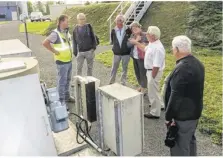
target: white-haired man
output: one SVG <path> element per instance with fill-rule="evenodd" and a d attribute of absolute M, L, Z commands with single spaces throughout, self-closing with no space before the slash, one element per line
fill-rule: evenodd
<path fill-rule="evenodd" d="M 160 39 L 160 37 L 161 33 L 159 28 L 155 26 L 149 26 L 147 32 L 147 38 L 149 42 L 149 45 L 145 46 L 144 44 L 140 44 L 138 41 L 134 40 L 132 42 L 142 49 L 145 49 L 144 67 L 147 69 L 148 94 L 150 104 L 151 104 L 150 112 L 151 113 L 143 115 L 147 118 L 152 119 L 158 119 L 160 116 L 161 112 L 161 108 L 164 108 L 164 104 L 159 91 L 159 84 L 163 74 L 163 71 L 165 67 L 165 50 L 163 45 L 159 39 Z"/>
<path fill-rule="evenodd" d="M 173 54 L 177 60 L 175 68 L 172 72 L 168 78 L 166 91 L 165 94 L 165 102 L 166 112 L 165 114 L 166 124 L 168 127 L 175 124 L 179 129 L 177 134 L 175 146 L 170 149 L 171 156 L 196 156 L 196 142 L 195 133 L 198 122 L 202 112 L 203 106 L 203 101 L 204 79 L 205 73 L 203 64 L 196 58 L 191 54 L 191 41 L 188 37 L 184 36 L 178 36 L 173 39 L 172 44 L 173 50 Z"/>
<path fill-rule="evenodd" d="M 112 84 L 115 82 L 117 71 L 121 60 L 122 62 L 122 68 L 121 83 L 122 85 L 126 85 L 127 72 L 129 60 L 130 60 L 130 56 L 131 48 L 128 47 L 127 44 L 129 37 L 130 39 L 131 33 L 131 29 L 129 28 L 124 24 L 125 20 L 124 16 L 122 15 L 118 15 L 115 20 L 116 26 L 111 32 L 111 44 L 113 45 L 112 50 L 114 54 L 113 61 L 113 63 L 111 73 L 111 77 L 109 83 Z"/>
<path fill-rule="evenodd" d="M 77 58 L 77 75 L 83 76 L 82 75 L 82 70 L 84 62 L 85 58 L 87 62 L 87 76 L 92 76 L 94 59 L 95 55 L 94 51 L 95 51 L 97 44 L 96 38 L 92 27 L 91 25 L 86 23 L 86 17 L 84 13 L 80 13 L 77 15 L 77 19 L 78 23 L 76 26 L 73 31 L 73 50 L 74 54 Z"/>

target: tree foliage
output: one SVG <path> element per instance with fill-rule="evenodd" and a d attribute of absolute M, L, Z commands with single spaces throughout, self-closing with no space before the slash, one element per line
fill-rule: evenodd
<path fill-rule="evenodd" d="M 222 46 L 222 2 L 220 1 L 210 1 L 206 2 L 191 2 L 194 6 L 194 8 L 190 13 L 188 17 L 187 29 L 186 33 L 192 40 L 194 45 L 202 47 L 208 47 L 212 49 L 214 49 L 221 50 Z"/>
<path fill-rule="evenodd" d="M 29 15 L 32 11 L 33 13 L 33 7 L 32 2 L 28 1 L 27 3 L 28 13 Z"/>
<path fill-rule="evenodd" d="M 42 2 L 40 1 L 38 1 L 37 4 L 37 8 L 40 12 L 44 13 L 44 6 Z"/>

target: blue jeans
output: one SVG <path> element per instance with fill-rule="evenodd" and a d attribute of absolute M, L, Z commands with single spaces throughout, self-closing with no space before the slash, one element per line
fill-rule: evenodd
<path fill-rule="evenodd" d="M 69 92 L 71 78 L 72 72 L 72 62 L 64 64 L 57 64 L 57 73 L 58 71 L 57 80 L 57 88 L 59 95 L 60 101 L 63 102 L 64 102 L 69 99 L 70 95 L 70 90 Z"/>

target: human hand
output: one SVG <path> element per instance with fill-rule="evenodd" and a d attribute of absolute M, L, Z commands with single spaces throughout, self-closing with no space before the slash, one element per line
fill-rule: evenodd
<path fill-rule="evenodd" d="M 130 38 L 129 41 L 131 44 L 136 44 L 137 42 L 138 41 L 132 38 Z"/>
<path fill-rule="evenodd" d="M 172 126 L 176 125 L 174 121 L 165 121 L 166 126 Z"/>
<path fill-rule="evenodd" d="M 59 51 L 54 51 L 54 52 L 55 55 L 59 55 L 60 54 Z"/>
<path fill-rule="evenodd" d="M 138 35 L 136 38 L 136 41 L 140 41 L 141 40 L 141 36 Z"/>

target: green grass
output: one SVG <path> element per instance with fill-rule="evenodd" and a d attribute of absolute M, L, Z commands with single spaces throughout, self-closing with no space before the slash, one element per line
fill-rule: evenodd
<path fill-rule="evenodd" d="M 69 31 L 72 31 L 74 27 L 77 23 L 76 17 L 78 13 L 85 13 L 87 18 L 87 23 L 89 23 L 92 25 L 96 35 L 99 37 L 100 41 L 100 45 L 105 45 L 109 44 L 109 26 L 107 20 L 116 7 L 117 7 L 118 3 L 110 3 L 106 4 L 94 4 L 81 7 L 74 7 L 70 9 L 67 9 L 64 13 L 68 15 L 70 18 L 70 22 L 69 20 L 71 30 Z M 50 31 L 56 27 L 56 23 L 54 21 L 45 32 L 45 35 L 48 35 Z M 116 15 L 117 14 L 113 15 L 116 16 Z"/>
<path fill-rule="evenodd" d="M 0 21 L 0 24 L 4 24 L 9 22 L 8 21 Z"/>
<path fill-rule="evenodd" d="M 221 144 L 222 124 L 222 71 L 222 67 L 221 56 L 206 49 L 204 50 L 198 49 L 200 50 L 196 50 L 195 56 L 202 61 L 205 66 L 205 71 L 206 75 L 205 78 L 204 101 L 204 108 L 202 116 L 200 120 L 199 129 L 200 131 L 204 133 L 211 134 L 212 139 L 214 143 L 219 144 Z M 107 67 L 111 67 L 112 65 L 112 61 L 113 55 L 112 51 L 108 51 L 97 55 L 96 60 L 102 63 Z M 175 60 L 172 54 L 168 51 L 166 55 L 166 67 L 161 82 L 161 86 L 163 83 L 164 79 L 168 73 L 172 71 L 174 67 L 175 63 Z M 137 86 L 137 81 L 134 72 L 133 64 L 132 59 L 129 64 L 128 71 L 128 82 L 136 86 Z M 121 65 L 118 71 L 119 71 L 120 74 L 121 69 Z M 211 56 L 207 56 L 207 54 L 212 54 Z M 203 54 L 199 53 L 201 52 L 206 52 Z M 196 55 L 198 51 L 199 55 Z"/>
<path fill-rule="evenodd" d="M 147 31 L 148 26 L 153 26 L 151 25 L 157 26 L 160 28 L 161 32 L 161 39 L 163 43 L 165 46 L 169 46 L 174 36 L 185 34 L 186 30 L 186 28 L 187 18 L 189 13 L 193 7 L 189 2 L 168 2 L 164 1 L 166 2 L 153 2 L 148 10 L 140 22 L 142 24 L 144 31 Z"/>
<path fill-rule="evenodd" d="M 51 23 L 52 22 L 28 22 L 27 25 L 27 30 L 29 33 L 38 34 L 42 35 L 44 31 L 48 28 Z M 24 23 L 23 23 L 21 24 L 20 24 L 19 28 L 19 32 L 25 32 L 25 30 Z"/>

